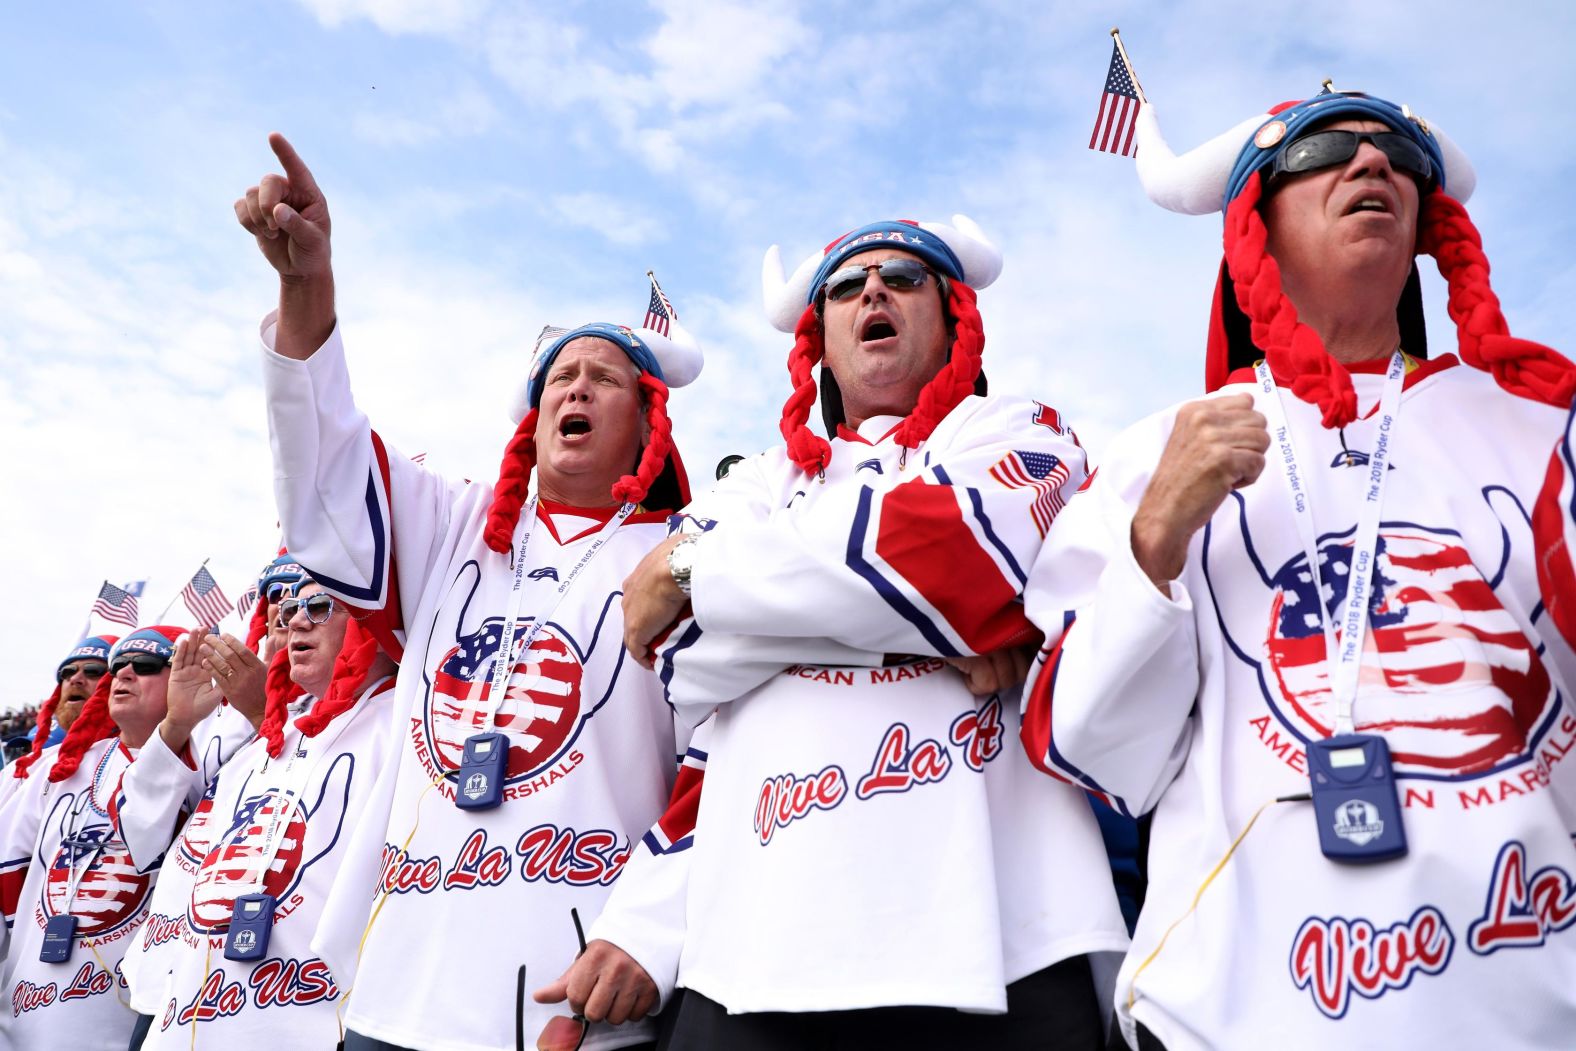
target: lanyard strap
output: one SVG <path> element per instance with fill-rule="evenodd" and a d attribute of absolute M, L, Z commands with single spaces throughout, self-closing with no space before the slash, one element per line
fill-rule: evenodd
<path fill-rule="evenodd" d="M 350 722 L 354 713 L 348 712 L 338 719 L 333 735 L 322 742 L 315 755 L 306 755 L 306 735 L 298 730 L 295 747 L 289 750 L 289 757 L 276 784 L 284 801 L 271 816 L 263 829 L 259 846 L 261 861 L 255 881 L 245 893 L 259 893 L 263 891 L 266 878 L 283 843 L 286 833 L 320 759 L 332 753 L 338 739 Z M 261 764 L 254 772 L 254 777 L 267 771 L 271 760 L 264 748 Z"/>
<path fill-rule="evenodd" d="M 527 550 L 536 515 L 537 499 L 534 493 L 520 518 L 522 532 L 515 559 L 513 583 L 490 678 L 484 726 L 491 728 L 502 703 L 515 662 L 512 657 L 517 623 L 522 602 Z M 612 535 L 636 509 L 636 504 L 626 502 L 600 529 L 593 542 L 561 583 L 546 609 L 536 616 L 522 638 L 519 648 L 523 655 L 555 612 L 574 582 Z"/>
<path fill-rule="evenodd" d="M 1399 419 L 1400 399 L 1406 368 L 1406 358 L 1399 349 L 1392 355 L 1379 402 L 1377 430 L 1355 531 L 1345 598 L 1336 617 L 1342 632 L 1339 643 L 1324 607 L 1324 585 L 1310 499 L 1279 390 L 1266 362 L 1260 361 L 1255 371 L 1292 500 L 1295 525 L 1307 559 L 1316 597 L 1314 613 L 1318 616 L 1326 648 L 1328 678 L 1335 707 L 1335 734 L 1351 734 L 1355 727 L 1353 714 L 1369 620 L 1372 580 L 1375 570 L 1380 516 Z"/>

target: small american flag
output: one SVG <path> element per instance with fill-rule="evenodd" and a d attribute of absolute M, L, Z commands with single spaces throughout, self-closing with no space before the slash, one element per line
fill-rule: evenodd
<path fill-rule="evenodd" d="M 138 620 L 138 604 L 137 597 L 128 591 L 114 586 L 105 580 L 90 612 L 111 621 L 135 628 Z"/>
<path fill-rule="evenodd" d="M 253 583 L 240 597 L 236 605 L 237 614 L 240 620 L 245 622 L 252 609 L 259 597 L 259 587 Z"/>
<path fill-rule="evenodd" d="M 1117 46 L 1113 42 L 1113 51 L 1095 126 L 1089 144 L 1089 149 L 1125 156 L 1133 156 L 1135 152 L 1133 141 L 1137 115 L 1141 106 L 1137 91 Z"/>
<path fill-rule="evenodd" d="M 217 582 L 205 567 L 200 568 L 183 590 L 182 597 L 187 607 L 198 620 L 200 626 L 205 628 L 218 624 L 233 607 L 231 601 L 224 595 Z"/>
<path fill-rule="evenodd" d="M 992 477 L 1009 489 L 1028 488 L 1035 491 L 1035 498 L 1031 508 L 1031 514 L 1041 538 L 1045 536 L 1054 518 L 1065 505 L 1060 489 L 1070 477 L 1068 465 L 1052 454 L 1029 451 L 1012 451 L 989 470 Z"/>
<path fill-rule="evenodd" d="M 670 321 L 677 320 L 676 311 L 661 289 L 653 273 L 648 270 L 648 277 L 651 283 L 651 295 L 645 318 L 644 327 L 659 332 L 666 337 L 670 334 Z"/>

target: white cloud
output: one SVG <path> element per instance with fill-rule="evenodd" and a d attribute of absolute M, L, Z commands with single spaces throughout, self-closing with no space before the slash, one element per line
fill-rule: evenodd
<path fill-rule="evenodd" d="M 366 19 L 390 34 L 438 33 L 455 33 L 474 25 L 491 5 L 490 0 L 298 0 L 327 28 L 336 28 L 356 19 Z"/>
<path fill-rule="evenodd" d="M 357 137 L 374 145 L 390 147 L 407 147 L 424 145 L 439 139 L 479 136 L 492 130 L 498 125 L 500 112 L 488 95 L 473 81 L 465 80 L 446 93 L 424 88 L 415 93 L 417 98 L 389 98 L 392 92 L 385 90 L 377 106 L 356 114 L 351 128 Z"/>
<path fill-rule="evenodd" d="M 612 243 L 623 246 L 637 246 L 645 244 L 663 235 L 662 224 L 648 214 L 608 195 L 592 192 L 555 195 L 551 201 L 551 214 L 563 222 L 594 231 Z"/>

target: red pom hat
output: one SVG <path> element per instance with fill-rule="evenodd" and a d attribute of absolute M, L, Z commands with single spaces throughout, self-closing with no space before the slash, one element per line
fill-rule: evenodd
<path fill-rule="evenodd" d="M 1576 396 L 1576 367 L 1552 348 L 1511 336 L 1488 278 L 1489 268 L 1478 233 L 1462 204 L 1475 186 L 1475 176 L 1464 154 L 1438 128 L 1401 106 L 1358 93 L 1326 92 L 1306 101 L 1286 103 L 1251 118 L 1178 158 L 1163 139 L 1152 104 L 1141 109 L 1136 133 L 1139 176 L 1150 198 L 1167 209 L 1193 215 L 1225 210 L 1224 256 L 1212 314 L 1206 369 L 1206 388 L 1218 389 L 1235 369 L 1266 359 L 1277 381 L 1322 410 L 1324 426 L 1338 428 L 1354 420 L 1357 410 L 1349 370 L 1329 356 L 1317 334 L 1302 321 L 1282 288 L 1279 267 L 1266 249 L 1267 231 L 1258 209 L 1272 161 L 1305 129 L 1341 115 L 1379 120 L 1423 145 L 1435 167 L 1421 193 L 1417 249 L 1434 257 L 1449 288 L 1448 312 L 1456 324 L 1460 357 L 1471 366 L 1491 372 L 1504 390 L 1563 408 Z M 1415 356 L 1427 356 L 1420 292 L 1415 266 L 1397 308 L 1404 348 Z"/>
<path fill-rule="evenodd" d="M 824 358 L 824 336 L 816 305 L 826 278 L 852 256 L 875 249 L 899 249 L 921 259 L 948 282 L 946 304 L 956 332 L 947 362 L 921 391 L 915 407 L 895 431 L 895 441 L 910 449 L 926 440 L 937 424 L 968 395 L 983 392 L 982 358 L 984 335 L 974 293 L 1000 276 L 1002 255 L 968 217 L 954 214 L 952 225 L 896 220 L 876 222 L 843 235 L 806 259 L 785 279 L 779 246 L 770 246 L 763 261 L 762 278 L 766 315 L 776 329 L 796 335 L 787 363 L 794 390 L 784 406 L 780 427 L 791 459 L 807 473 L 820 473 L 831 461 L 831 444 L 808 428 L 809 414 L 817 399 L 817 381 L 811 371 Z M 820 381 L 823 422 L 831 434 L 842 421 L 841 396 L 830 370 L 822 367 Z"/>
<path fill-rule="evenodd" d="M 666 407 L 670 388 L 687 385 L 697 377 L 703 365 L 703 352 L 693 337 L 678 322 L 675 312 L 652 278 L 652 294 L 646 316 L 652 327 L 631 327 L 600 322 L 590 323 L 568 331 L 548 325 L 538 338 L 532 362 L 514 400 L 510 415 L 517 425 L 503 457 L 483 537 L 490 548 L 507 555 L 536 463 L 534 436 L 538 418 L 537 409 L 548 370 L 562 347 L 579 337 L 600 338 L 620 348 L 640 370 L 639 384 L 644 396 L 651 433 L 634 473 L 623 477 L 611 488 L 612 497 L 622 503 L 645 503 L 650 510 L 677 510 L 689 502 L 689 487 L 683 464 L 672 438 L 672 426 Z"/>

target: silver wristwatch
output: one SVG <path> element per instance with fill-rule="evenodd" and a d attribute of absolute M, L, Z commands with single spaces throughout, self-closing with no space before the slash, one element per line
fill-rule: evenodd
<path fill-rule="evenodd" d="M 697 533 L 685 536 L 672 547 L 667 556 L 667 562 L 674 583 L 686 597 L 691 595 L 693 565 L 694 565 L 694 545 L 701 538 Z"/>

